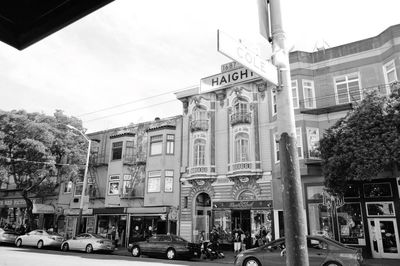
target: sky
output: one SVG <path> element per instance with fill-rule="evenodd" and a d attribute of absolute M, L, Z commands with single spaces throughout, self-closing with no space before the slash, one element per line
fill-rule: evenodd
<path fill-rule="evenodd" d="M 183 114 L 182 103 L 176 99 L 175 92 L 198 86 L 202 78 L 219 73 L 222 65 L 232 60 L 217 52 L 217 29 L 221 30 L 236 38 L 243 40 L 251 49 L 268 43 L 259 35 L 257 0 L 154 0 L 150 1 L 132 0 L 117 0 L 57 32 L 22 51 L 0 42 L 0 109 L 6 111 L 21 109 L 31 112 L 42 112 L 51 116 L 58 108 L 66 114 L 80 118 L 88 133 L 152 120 L 157 117 L 163 118 Z M 293 49 L 311 52 L 323 43 L 328 48 L 375 36 L 391 26 L 400 23 L 400 0 L 281 0 L 285 32 Z"/>

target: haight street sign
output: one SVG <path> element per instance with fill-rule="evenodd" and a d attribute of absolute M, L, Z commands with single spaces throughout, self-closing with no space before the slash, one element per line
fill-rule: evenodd
<path fill-rule="evenodd" d="M 266 80 L 275 85 L 278 85 L 278 72 L 276 66 L 275 66 L 267 60 L 260 57 L 241 43 L 241 42 L 218 30 L 218 34 L 217 39 L 218 41 L 217 50 L 221 53 L 234 60 L 238 62 L 252 71 L 256 73 Z"/>
<path fill-rule="evenodd" d="M 251 81 L 256 79 L 260 79 L 260 76 L 253 72 L 245 68 L 241 68 L 207 77 L 200 80 L 200 91 L 201 93 L 218 90 L 219 89 L 237 84 Z"/>

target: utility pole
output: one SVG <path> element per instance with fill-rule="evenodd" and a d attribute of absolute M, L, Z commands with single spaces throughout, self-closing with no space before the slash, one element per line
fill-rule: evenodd
<path fill-rule="evenodd" d="M 299 163 L 297 151 L 297 144 L 295 122 L 293 105 L 289 58 L 289 50 L 286 43 L 286 37 L 282 21 L 281 4 L 281 0 L 259 0 L 259 8 L 265 7 L 266 10 L 259 9 L 259 12 L 266 12 L 259 17 L 268 20 L 260 22 L 260 28 L 265 27 L 263 36 L 271 37 L 273 54 L 272 60 L 274 65 L 278 68 L 279 83 L 276 89 L 277 121 L 279 137 L 279 149 L 281 176 L 284 185 L 283 192 L 284 223 L 286 251 L 286 265 L 309 266 L 306 233 L 306 222 L 303 201 L 301 181 Z"/>

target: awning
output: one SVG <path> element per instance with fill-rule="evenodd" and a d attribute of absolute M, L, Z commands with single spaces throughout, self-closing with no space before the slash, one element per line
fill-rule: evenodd
<path fill-rule="evenodd" d="M 55 213 L 55 209 L 54 206 L 45 204 L 38 204 L 34 203 L 32 213 L 37 214 L 43 213 L 46 214 L 51 214 Z"/>

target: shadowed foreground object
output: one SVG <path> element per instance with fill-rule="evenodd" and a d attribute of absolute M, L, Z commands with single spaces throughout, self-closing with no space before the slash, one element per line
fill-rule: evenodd
<path fill-rule="evenodd" d="M 57 31 L 87 15 L 115 0 L 2 0 L 0 3 L 0 41 L 1 41 L 19 50 L 22 50 Z"/>

